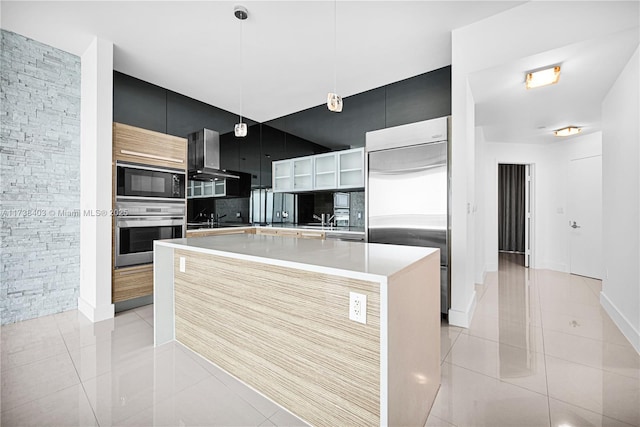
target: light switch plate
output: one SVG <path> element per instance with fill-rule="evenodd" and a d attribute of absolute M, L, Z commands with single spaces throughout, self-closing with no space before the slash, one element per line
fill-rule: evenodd
<path fill-rule="evenodd" d="M 366 295 L 353 292 L 349 292 L 349 319 L 361 323 L 366 324 L 367 300 Z"/>
<path fill-rule="evenodd" d="M 180 264 L 179 266 L 180 272 L 183 272 L 183 274 L 186 270 L 186 261 L 185 257 L 180 257 L 180 261 L 179 259 Z"/>

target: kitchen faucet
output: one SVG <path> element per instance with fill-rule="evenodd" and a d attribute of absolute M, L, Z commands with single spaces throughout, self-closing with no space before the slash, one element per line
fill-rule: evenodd
<path fill-rule="evenodd" d="M 331 215 L 323 213 L 319 217 L 317 214 L 313 214 L 313 218 L 320 221 L 322 226 L 325 226 L 325 222 L 327 226 L 331 225 L 331 221 L 334 219 L 335 215 Z"/>
<path fill-rule="evenodd" d="M 210 225 L 219 225 L 220 219 L 221 219 L 227 216 L 226 214 L 222 215 L 211 213 L 210 219 L 209 222 Z"/>

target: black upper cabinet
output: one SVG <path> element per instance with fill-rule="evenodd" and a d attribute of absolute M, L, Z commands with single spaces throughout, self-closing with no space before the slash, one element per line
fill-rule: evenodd
<path fill-rule="evenodd" d="M 231 131 L 220 135 L 220 165 L 221 169 L 229 170 L 240 171 L 239 156 L 239 138 L 236 138 L 233 131 Z"/>
<path fill-rule="evenodd" d="M 204 128 L 214 130 L 222 134 L 233 132 L 234 126 L 239 120 L 238 116 L 229 112 L 176 93 L 167 90 L 167 133 L 178 136 L 185 137 L 189 134 Z M 246 120 L 248 127 L 256 123 L 250 120 Z"/>
<path fill-rule="evenodd" d="M 249 128 L 247 138 L 237 138 L 232 131 L 239 118 L 235 114 L 123 74 L 114 71 L 114 97 L 113 111 L 114 121 L 182 137 L 203 128 L 209 128 L 220 133 L 221 168 L 251 174 L 251 188 L 271 187 L 271 161 L 299 157 L 335 150 L 365 146 L 365 132 L 450 115 L 451 111 L 451 66 L 443 68 L 345 98 L 343 112 L 331 113 L 324 104 L 260 124 L 246 119 Z"/>
<path fill-rule="evenodd" d="M 451 67 L 445 67 L 440 69 L 398 82 L 386 86 L 386 123 L 384 127 L 391 127 L 451 115 Z"/>
<path fill-rule="evenodd" d="M 118 72 L 114 72 L 113 79 L 113 120 L 116 122 L 164 133 L 167 133 L 166 122 L 166 91 L 165 89 L 124 74 Z"/>
<path fill-rule="evenodd" d="M 451 66 L 440 69 L 345 98 L 343 111 L 339 113 L 331 113 L 324 104 L 267 122 L 271 126 L 317 144 L 336 150 L 352 147 L 361 147 L 365 145 L 366 132 L 449 115 L 451 114 Z"/>
<path fill-rule="evenodd" d="M 251 174 L 251 188 L 259 188 L 262 186 L 261 181 L 261 133 L 260 124 L 255 124 L 248 127 L 248 133 L 246 137 L 241 138 L 237 138 L 231 133 L 232 137 L 237 145 L 238 155 L 238 171 L 245 172 Z"/>
<path fill-rule="evenodd" d="M 316 144 L 334 149 L 341 149 L 364 146 L 364 133 L 370 130 L 384 128 L 385 122 L 385 97 L 384 88 L 380 88 L 362 93 L 344 99 L 344 110 L 340 113 L 329 112 L 325 104 L 289 115 L 284 118 L 276 119 L 265 123 L 293 135 Z"/>

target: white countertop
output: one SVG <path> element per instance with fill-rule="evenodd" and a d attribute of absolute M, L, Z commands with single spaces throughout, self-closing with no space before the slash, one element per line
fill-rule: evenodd
<path fill-rule="evenodd" d="M 438 249 L 434 248 L 340 241 L 336 240 L 304 239 L 252 234 L 234 234 L 205 237 L 198 237 L 156 241 L 156 245 L 248 260 L 324 273 L 337 274 L 364 280 L 386 278 L 420 260 L 434 254 L 439 258 Z"/>

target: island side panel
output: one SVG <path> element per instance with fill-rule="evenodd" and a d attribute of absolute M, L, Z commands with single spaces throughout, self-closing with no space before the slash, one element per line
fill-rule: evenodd
<path fill-rule="evenodd" d="M 390 277 L 387 289 L 388 309 L 388 420 L 390 426 L 424 426 L 430 410 L 439 388 L 440 379 L 440 256 L 438 251 Z"/>
<path fill-rule="evenodd" d="M 380 424 L 380 312 L 379 283 L 193 252 L 176 250 L 174 264 L 182 256 L 186 258 L 186 272 L 182 273 L 175 267 L 176 339 L 308 422 L 318 426 L 368 426 Z M 367 325 L 348 320 L 349 291 L 367 294 Z"/>
<path fill-rule="evenodd" d="M 154 345 L 158 346 L 175 339 L 174 322 L 174 248 L 154 243 L 154 248 L 153 281 L 154 287 L 153 291 L 154 309 Z"/>

